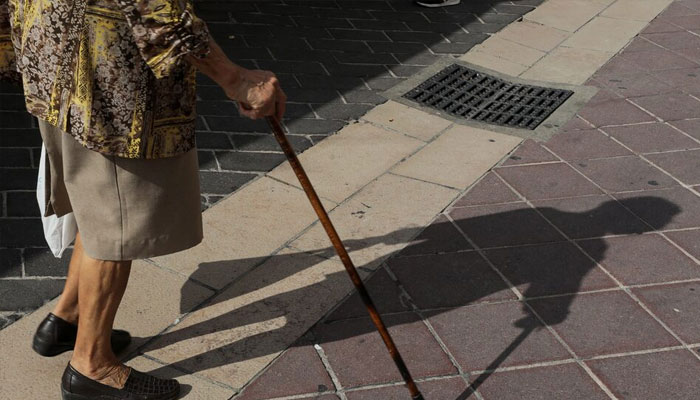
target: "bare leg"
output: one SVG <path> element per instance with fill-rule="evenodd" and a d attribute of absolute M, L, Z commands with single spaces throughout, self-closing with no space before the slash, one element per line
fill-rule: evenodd
<path fill-rule="evenodd" d="M 111 386 L 119 388 L 123 387 L 130 370 L 120 363 L 119 359 L 113 353 L 110 340 L 112 327 L 116 313 L 127 285 L 132 261 L 107 261 L 94 259 L 82 252 L 79 264 L 78 306 L 79 312 L 77 340 L 71 361 L 72 366 L 85 376 Z"/>
<path fill-rule="evenodd" d="M 83 248 L 79 232 L 77 233 L 73 251 L 71 258 L 67 277 L 63 291 L 52 313 L 62 319 L 72 323 L 77 323 L 79 315 L 78 302 L 78 296 L 80 263 L 83 255 Z"/>

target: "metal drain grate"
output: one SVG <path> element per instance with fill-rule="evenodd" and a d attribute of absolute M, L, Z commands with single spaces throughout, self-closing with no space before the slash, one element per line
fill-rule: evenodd
<path fill-rule="evenodd" d="M 404 97 L 430 107 L 464 118 L 492 124 L 533 130 L 572 95 L 572 91 L 516 84 L 459 65 L 452 64 L 404 95 Z"/>

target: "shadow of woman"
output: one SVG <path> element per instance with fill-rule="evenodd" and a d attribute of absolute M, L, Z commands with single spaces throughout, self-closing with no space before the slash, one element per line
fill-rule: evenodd
<path fill-rule="evenodd" d="M 615 287 L 614 282 L 597 267 L 604 258 L 607 248 L 604 236 L 640 234 L 652 231 L 652 227 L 628 211 L 642 207 L 655 210 L 654 226 L 663 227 L 680 211 L 679 207 L 661 198 L 647 196 L 616 201 L 608 200 L 584 212 L 568 212 L 546 207 L 534 209 L 521 204 L 506 212 L 460 218 L 453 212 L 454 223 L 444 218 L 438 220 L 386 264 L 398 280 L 391 279 L 384 269 L 368 280 L 368 288 L 382 314 L 402 314 L 401 318 L 385 318 L 388 325 L 397 326 L 421 320 L 418 310 L 425 315 L 434 316 L 456 308 L 480 302 L 503 299 L 517 300 L 512 289 L 519 290 L 524 299 L 542 296 L 572 294 L 568 296 L 556 296 L 557 306 L 548 315 L 537 315 L 522 301 L 524 316 L 513 324 L 523 331 L 510 345 L 483 370 L 495 370 L 536 329 L 558 324 L 566 319 L 572 302 L 581 289 L 590 290 L 586 283 L 589 279 L 594 287 Z M 289 252 L 255 260 L 258 279 L 248 279 L 245 285 L 232 285 L 200 307 L 205 314 L 210 306 L 232 300 L 232 310 L 221 313 L 221 308 L 205 321 L 188 324 L 186 318 L 182 326 L 158 336 L 146 345 L 145 352 L 151 352 L 197 338 L 202 342 L 194 349 L 213 348 L 202 353 L 187 354 L 178 349 L 178 360 L 171 364 L 179 370 L 197 372 L 216 368 L 242 361 L 276 354 L 286 349 L 293 339 L 301 336 L 310 326 L 288 321 L 289 309 L 300 312 L 313 308 L 319 296 L 341 290 L 346 294 L 350 287 L 345 271 L 332 272 L 311 284 L 282 292 L 264 291 L 276 283 L 315 267 L 320 261 L 334 256 L 332 247 L 309 252 Z M 321 325 L 342 321 L 363 319 L 365 313 L 357 295 L 353 294 L 338 308 L 326 317 Z M 238 264 L 250 265 L 250 260 L 233 260 L 201 264 L 182 288 L 182 299 L 187 299 L 195 283 L 214 269 L 236 269 Z M 376 245 L 406 243 L 406 235 L 416 235 L 410 230 L 358 240 L 344 242 L 351 252 L 364 250 Z M 314 330 L 316 343 L 322 344 L 365 334 L 373 330 L 371 324 L 357 323 L 352 329 Z M 265 330 L 232 342 L 224 342 L 221 335 L 209 342 L 212 333 L 248 327 L 255 324 L 264 324 Z M 585 243 L 584 253 L 560 232 L 575 236 L 576 243 Z M 488 372 L 472 383 L 475 389 L 488 377 Z M 409 367 L 418 365 L 421 361 L 408 359 Z M 320 316 L 326 309 L 314 311 Z M 542 216 L 558 227 L 553 227 Z"/>

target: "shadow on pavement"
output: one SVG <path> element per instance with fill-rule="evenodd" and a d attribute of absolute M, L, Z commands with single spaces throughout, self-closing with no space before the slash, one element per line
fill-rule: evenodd
<path fill-rule="evenodd" d="M 605 258 L 607 247 L 603 236 L 640 234 L 654 230 L 644 223 L 622 223 L 615 216 L 621 205 L 629 209 L 647 208 L 655 211 L 655 226 L 666 226 L 681 209 L 664 199 L 648 196 L 615 201 L 606 201 L 594 209 L 579 213 L 566 212 L 546 207 L 536 208 L 538 212 L 554 221 L 574 221 L 590 225 L 585 247 L 586 256 L 567 242 L 563 236 L 540 240 L 533 246 L 498 247 L 484 252 L 489 260 L 493 252 L 504 254 L 492 261 L 498 273 L 489 268 L 476 269 L 476 265 L 484 262 L 477 252 L 468 250 L 449 253 L 436 254 L 435 249 L 445 248 L 447 236 L 439 235 L 420 240 L 424 234 L 386 263 L 398 278 L 398 283 L 386 279 L 387 275 L 382 269 L 368 280 L 368 288 L 383 315 L 401 314 L 401 318 L 384 318 L 389 326 L 408 324 L 422 319 L 414 310 L 430 317 L 473 303 L 487 301 L 495 294 L 506 291 L 514 299 L 509 287 L 527 287 L 520 290 L 525 299 L 556 294 L 574 294 L 580 291 L 583 279 Z M 147 345 L 148 351 L 170 346 L 182 341 L 217 332 L 285 317 L 287 312 L 274 306 L 303 302 L 311 294 L 318 293 L 317 286 L 338 287 L 349 282 L 347 274 L 343 271 L 324 276 L 325 280 L 302 288 L 271 296 L 208 320 L 164 334 Z M 198 372 L 245 360 L 277 353 L 285 349 L 276 338 L 300 335 L 298 327 L 286 324 L 175 362 L 173 366 L 186 371 Z M 478 388 L 533 331 L 561 323 L 567 318 L 570 306 L 576 295 L 552 297 L 558 302 L 547 315 L 536 315 L 526 303 L 522 302 L 523 317 L 513 324 L 523 331 L 485 370 L 472 384 L 473 389 Z M 263 280 L 244 287 L 234 285 L 202 307 L 206 308 L 253 292 L 314 266 L 308 253 L 299 252 L 255 260 L 258 264 L 273 265 Z M 319 345 L 373 332 L 371 324 L 353 324 L 351 329 L 323 329 L 338 321 L 358 320 L 366 315 L 357 295 L 353 295 L 310 330 Z M 484 237 L 506 236 L 516 226 L 526 223 L 533 209 L 528 208 L 454 221 L 459 226 L 486 227 L 468 235 L 472 243 L 480 243 Z M 368 248 L 380 244 L 395 244 L 397 237 L 408 237 L 399 231 L 386 235 L 344 242 L 350 251 Z M 193 281 L 215 269 L 236 269 L 238 264 L 250 265 L 249 260 L 232 260 L 202 264 L 190 277 Z M 470 265 L 455 263 L 419 263 L 428 254 L 443 258 L 468 253 L 474 262 Z M 430 226 L 425 232 L 457 232 L 451 222 L 446 220 Z M 335 253 L 331 247 L 310 252 L 325 257 L 332 257 Z M 187 299 L 191 287 L 198 284 L 188 281 L 182 288 L 182 298 Z M 535 234 L 543 229 L 535 226 L 532 232 L 518 228 L 521 235 Z M 602 215 L 612 217 L 593 220 L 591 215 Z M 405 290 L 410 299 L 404 298 L 399 286 Z M 471 392 L 465 392 L 460 398 L 467 398 Z M 411 238 L 417 232 L 409 232 Z"/>

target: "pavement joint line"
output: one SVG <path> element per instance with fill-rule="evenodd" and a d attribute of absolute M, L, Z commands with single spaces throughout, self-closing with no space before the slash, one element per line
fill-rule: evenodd
<path fill-rule="evenodd" d="M 457 187 L 450 186 L 445 184 L 433 182 L 418 178 L 400 174 L 395 172 L 389 171 L 387 171 L 386 174 L 395 176 L 420 182 L 432 184 L 443 187 L 449 189 L 460 191 L 461 189 Z M 450 202 L 457 201 L 459 198 L 459 194 L 457 194 L 457 198 L 454 199 Z"/>
<path fill-rule="evenodd" d="M 320 344 L 314 343 L 313 346 L 324 367 L 330 378 L 336 390 L 336 392 L 341 399 L 342 400 L 347 400 L 346 396 L 342 393 L 343 387 L 337 375 L 331 365 L 324 350 Z"/>
<path fill-rule="evenodd" d="M 635 351 L 619 353 L 614 353 L 598 355 L 585 358 L 584 361 L 591 361 L 598 360 L 631 356 L 639 355 L 660 353 L 664 352 L 682 350 L 687 349 L 682 344 L 677 346 L 670 346 L 655 348 L 653 348 Z"/>
<path fill-rule="evenodd" d="M 419 308 L 408 292 L 394 273 L 389 266 L 385 263 L 384 268 L 399 288 L 403 297 L 407 299 L 410 307 L 415 315 L 417 315 L 423 324 L 448 358 L 459 374 L 468 386 L 471 388 L 471 384 L 467 374 L 432 325 L 424 313 Z M 477 389 L 471 391 L 479 400 L 483 400 L 483 398 Z M 441 214 L 432 220 L 435 221 Z"/>
<path fill-rule="evenodd" d="M 545 367 L 552 366 L 564 365 L 577 363 L 577 360 L 573 358 L 567 358 L 569 359 L 547 361 L 529 364 L 517 365 L 505 367 L 501 367 L 494 369 L 480 370 L 476 370 L 470 372 L 474 375 L 489 374 L 503 372 L 517 371 L 522 370 L 533 369 Z"/>
<path fill-rule="evenodd" d="M 528 200 L 513 187 L 503 180 L 512 190 L 526 200 L 529 205 L 556 230 L 588 258 L 610 278 L 636 303 L 650 316 L 690 352 L 690 347 L 666 324 L 658 317 L 626 286 L 606 268 L 599 262 L 594 259 L 586 252 L 582 249 L 578 243 L 572 239 L 557 227 Z M 652 231 L 656 230 L 652 226 L 627 207 L 616 199 L 615 199 L 620 205 L 626 209 L 649 227 Z M 602 190 L 598 184 L 589 179 L 579 172 L 579 174 L 583 176 L 591 182 L 595 186 Z M 696 354 L 691 351 L 696 358 L 700 359 L 700 354 Z M 573 168 L 568 162 L 559 157 L 564 162 Z M 656 168 L 654 164 L 645 159 L 649 163 Z M 534 308 L 529 307 L 534 313 Z M 591 369 L 590 374 L 594 375 Z M 639 156 L 644 159 L 641 155 Z M 574 170 L 579 171 L 574 168 Z"/>
<path fill-rule="evenodd" d="M 443 129 L 439 131 L 430 139 L 426 140 L 413 136 L 380 123 L 365 119 L 366 114 L 373 110 L 369 110 L 365 115 L 361 116 L 358 122 L 365 123 L 378 128 L 407 137 L 418 140 L 425 143 L 426 145 L 431 143 L 451 129 L 458 124 L 452 123 Z M 424 145 L 417 150 L 404 158 L 407 159 L 414 154 L 425 147 Z M 389 171 L 394 167 L 400 163 L 401 161 L 398 163 L 393 165 L 389 170 Z M 389 103 L 387 102 L 380 104 L 383 105 Z M 388 101 L 394 101 L 393 99 Z"/>
<path fill-rule="evenodd" d="M 672 123 L 665 121 L 664 124 L 665 125 L 673 129 L 682 134 L 686 137 L 691 139 L 692 140 L 698 142 L 700 145 L 700 139 L 698 139 L 688 134 L 688 133 L 673 125 L 672 124 Z M 677 121 L 672 121 L 675 122 L 679 122 Z"/>
<path fill-rule="evenodd" d="M 458 231 L 472 246 L 479 254 L 489 267 L 501 277 L 515 294 L 518 299 L 538 321 L 559 343 L 576 361 L 579 366 L 584 369 L 591 379 L 612 399 L 617 399 L 612 392 L 592 370 L 580 360 L 578 356 L 571 347 L 559 334 L 553 327 L 545 323 L 544 319 L 537 312 L 528 302 L 524 301 L 524 296 L 500 270 L 495 266 L 491 260 L 487 258 L 483 250 L 459 227 L 451 216 L 446 215 L 447 218 Z M 511 187 L 516 194 L 524 198 L 523 195 Z M 531 203 L 527 201 L 532 208 L 534 208 Z M 546 219 L 547 222 L 553 225 L 550 221 Z"/>

